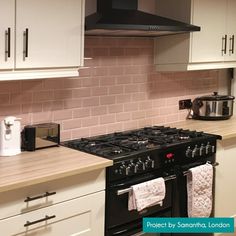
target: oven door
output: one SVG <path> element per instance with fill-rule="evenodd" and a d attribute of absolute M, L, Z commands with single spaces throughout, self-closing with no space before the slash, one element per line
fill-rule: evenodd
<path fill-rule="evenodd" d="M 141 183 L 161 176 L 157 173 L 150 173 L 145 175 L 144 175 L 122 182 L 116 183 L 110 186 L 107 186 L 106 195 L 106 231 L 106 235 L 113 236 L 113 235 L 122 236 L 134 235 L 140 233 L 137 235 L 149 235 L 147 234 L 141 233 L 142 227 L 142 217 L 171 217 L 172 191 L 172 181 L 166 181 L 166 196 L 163 202 L 163 206 L 157 205 L 147 208 L 140 212 L 134 210 L 129 212 L 128 207 L 128 192 L 121 195 L 117 194 L 119 190 L 123 190 L 128 188 L 135 184 Z"/>

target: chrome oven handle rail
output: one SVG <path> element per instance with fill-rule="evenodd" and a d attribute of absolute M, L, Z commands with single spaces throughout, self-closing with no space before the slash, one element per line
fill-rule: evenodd
<path fill-rule="evenodd" d="M 131 187 L 129 188 L 128 188 L 120 190 L 117 191 L 117 195 L 122 195 L 126 193 L 128 193 L 133 190 L 132 189 Z M 176 175 L 171 175 L 167 177 L 164 177 L 164 180 L 167 181 L 171 180 L 176 179 Z M 220 164 L 217 162 L 213 163 L 207 162 L 207 163 L 212 165 L 214 167 L 218 166 Z M 186 171 L 184 171 L 183 174 L 186 175 L 191 171 L 188 170 Z"/>

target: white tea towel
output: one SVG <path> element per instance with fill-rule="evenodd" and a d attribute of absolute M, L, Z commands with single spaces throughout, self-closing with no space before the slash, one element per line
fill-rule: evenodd
<path fill-rule="evenodd" d="M 152 180 L 135 185 L 131 186 L 132 191 L 129 192 L 128 209 L 129 211 L 134 210 L 140 211 L 148 207 L 159 204 L 162 205 L 163 200 L 165 197 L 166 188 L 165 187 L 165 182 L 163 178 L 158 178 Z"/>
<path fill-rule="evenodd" d="M 212 196 L 213 174 L 213 169 L 212 165 L 208 164 L 203 164 L 205 165 L 198 166 L 190 169 L 190 170 L 187 176 L 187 181 L 188 203 L 188 216 L 191 217 L 209 217 L 211 213 L 212 209 Z"/>

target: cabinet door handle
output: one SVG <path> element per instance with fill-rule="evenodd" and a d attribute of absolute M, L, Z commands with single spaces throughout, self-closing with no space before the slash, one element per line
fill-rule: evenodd
<path fill-rule="evenodd" d="M 230 42 L 231 48 L 229 50 L 230 53 L 233 54 L 234 54 L 234 36 L 233 34 L 231 38 L 230 36 Z"/>
<path fill-rule="evenodd" d="M 56 215 L 52 215 L 52 216 L 45 215 L 45 217 L 35 221 L 27 221 L 24 225 L 24 227 L 27 227 L 38 223 L 52 219 L 56 217 Z"/>
<path fill-rule="evenodd" d="M 45 198 L 49 196 L 54 195 L 57 193 L 55 192 L 47 192 L 44 194 L 33 197 L 27 197 L 24 201 L 24 202 L 28 202 L 36 200 L 41 198 Z"/>
<path fill-rule="evenodd" d="M 23 52 L 23 56 L 24 60 L 28 57 L 28 41 L 29 31 L 27 27 L 23 33 L 24 40 L 23 41 L 24 44 L 23 48 L 24 48 Z"/>
<path fill-rule="evenodd" d="M 6 60 L 11 57 L 11 28 L 8 28 L 5 33 L 6 40 L 5 49 Z"/>
<path fill-rule="evenodd" d="M 222 37 L 222 54 L 226 54 L 227 52 L 227 35 L 224 36 L 226 37 Z"/>

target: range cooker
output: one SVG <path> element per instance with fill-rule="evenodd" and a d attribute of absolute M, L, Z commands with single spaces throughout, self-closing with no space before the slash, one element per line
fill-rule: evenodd
<path fill-rule="evenodd" d="M 187 217 L 187 203 L 186 176 L 189 168 L 204 164 L 208 162 L 215 166 L 216 140 L 222 138 L 219 136 L 200 132 L 160 126 L 153 126 L 130 131 L 120 132 L 93 137 L 77 139 L 64 142 L 62 145 L 78 150 L 93 154 L 113 160 L 114 166 L 106 168 L 106 198 L 105 221 L 105 236 L 112 236 L 149 235 L 142 232 L 142 217 Z M 131 190 L 132 185 L 144 182 L 159 177 L 164 177 L 166 185 L 166 195 L 164 200 L 162 206 L 158 205 L 147 208 L 140 212 L 128 210 L 128 194 Z M 165 236 L 172 234 L 155 234 Z"/>

